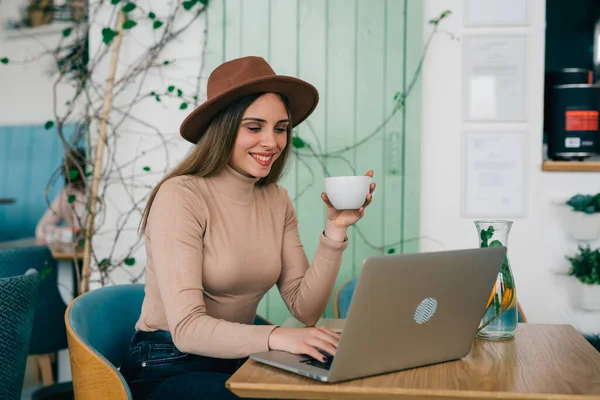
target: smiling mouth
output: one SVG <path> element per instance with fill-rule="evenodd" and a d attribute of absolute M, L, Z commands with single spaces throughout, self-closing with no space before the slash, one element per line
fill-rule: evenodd
<path fill-rule="evenodd" d="M 267 156 L 250 153 L 251 157 L 259 161 L 266 162 L 270 162 L 273 157 L 274 154 L 269 155 Z"/>

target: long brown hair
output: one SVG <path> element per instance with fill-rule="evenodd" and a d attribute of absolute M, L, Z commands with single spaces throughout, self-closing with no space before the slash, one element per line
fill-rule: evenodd
<path fill-rule="evenodd" d="M 200 177 L 209 177 L 217 174 L 225 168 L 230 161 L 240 125 L 246 109 L 259 97 L 265 93 L 258 93 L 245 96 L 235 101 L 214 117 L 205 133 L 189 155 L 183 160 L 168 174 L 162 179 L 152 191 L 143 213 L 140 225 L 140 233 L 145 231 L 150 210 L 155 197 L 163 183 L 170 179 L 178 176 L 189 175 Z M 274 163 L 268 175 L 258 181 L 256 185 L 266 185 L 277 182 L 283 174 L 289 154 L 292 131 L 290 123 L 287 129 L 287 144 L 280 155 Z M 290 122 L 291 117 L 287 99 L 283 96 L 279 95 L 286 109 Z"/>

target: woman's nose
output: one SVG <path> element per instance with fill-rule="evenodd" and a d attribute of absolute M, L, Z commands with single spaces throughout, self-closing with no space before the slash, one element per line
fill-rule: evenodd
<path fill-rule="evenodd" d="M 271 148 L 276 146 L 275 133 L 276 132 L 268 131 L 262 135 L 261 142 L 261 146 Z"/>

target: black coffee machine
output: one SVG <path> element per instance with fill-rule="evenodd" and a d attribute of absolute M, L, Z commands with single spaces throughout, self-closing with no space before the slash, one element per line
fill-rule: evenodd
<path fill-rule="evenodd" d="M 555 160 L 582 160 L 600 155 L 600 133 L 599 129 L 600 115 L 600 85 L 592 83 L 594 74 L 592 70 L 576 68 L 569 68 L 547 73 L 545 79 L 544 129 L 547 136 L 548 158 Z"/>

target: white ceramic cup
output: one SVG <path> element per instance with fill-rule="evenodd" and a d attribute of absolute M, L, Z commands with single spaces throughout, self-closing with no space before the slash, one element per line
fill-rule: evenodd
<path fill-rule="evenodd" d="M 370 189 L 371 179 L 369 176 L 340 176 L 336 177 L 326 177 L 324 184 L 325 192 L 333 206 L 338 210 L 346 210 L 359 209 L 365 202 Z"/>

